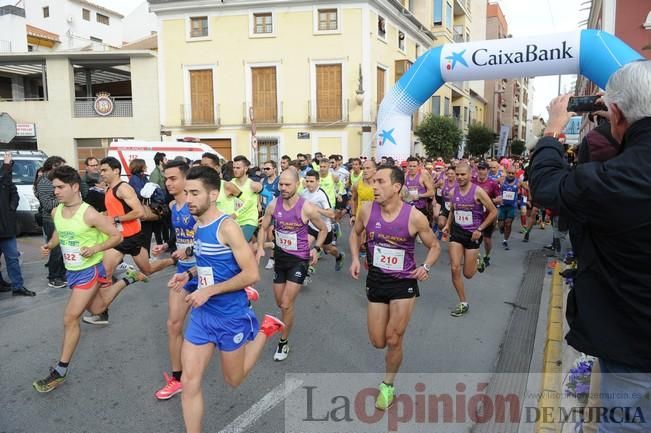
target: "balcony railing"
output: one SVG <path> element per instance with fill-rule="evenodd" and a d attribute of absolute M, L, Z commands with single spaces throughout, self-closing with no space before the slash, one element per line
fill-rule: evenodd
<path fill-rule="evenodd" d="M 181 122 L 182 126 L 194 127 L 215 128 L 220 127 L 221 123 L 220 112 L 220 104 L 216 104 L 212 113 L 208 110 L 201 110 L 197 106 L 194 114 L 191 104 L 183 104 L 180 106 Z"/>
<path fill-rule="evenodd" d="M 317 114 L 318 112 L 318 106 L 315 104 L 313 108 L 312 101 L 308 100 L 308 123 L 313 124 L 332 124 L 344 122 L 349 122 L 349 100 L 345 99 L 343 105 L 341 108 L 341 114 L 340 116 L 324 118 L 319 118 Z"/>
<path fill-rule="evenodd" d="M 256 125 L 278 125 L 284 123 L 284 102 L 280 101 L 277 108 L 275 116 L 272 115 L 270 116 L 265 113 L 266 110 L 263 108 L 256 110 L 254 106 L 254 112 L 253 112 L 256 123 Z M 246 103 L 242 103 L 243 111 L 243 124 L 247 125 L 251 124 L 249 109 Z"/>
<path fill-rule="evenodd" d="M 113 102 L 113 109 L 111 113 L 107 115 L 101 115 L 96 112 L 94 107 L 96 98 L 92 97 L 81 97 L 74 100 L 74 117 L 133 117 L 133 109 L 131 97 L 109 97 Z"/>

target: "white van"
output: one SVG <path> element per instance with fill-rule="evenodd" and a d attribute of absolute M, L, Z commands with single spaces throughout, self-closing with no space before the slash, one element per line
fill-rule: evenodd
<path fill-rule="evenodd" d="M 199 160 L 205 152 L 213 153 L 223 160 L 224 158 L 221 154 L 208 145 L 200 142 L 172 141 L 165 141 L 157 142 L 134 140 L 114 140 L 109 147 L 108 156 L 115 157 L 121 162 L 123 169 L 122 176 L 127 178 L 130 174 L 128 168 L 131 161 L 137 158 L 144 159 L 146 163 L 149 175 L 155 169 L 154 157 L 157 152 L 165 153 L 167 159 L 171 160 L 178 156 L 182 156 L 188 158 L 192 161 Z"/>
<path fill-rule="evenodd" d="M 39 202 L 34 193 L 33 188 L 33 184 L 37 170 L 42 166 L 47 157 L 44 152 L 36 150 L 10 150 L 11 155 L 14 162 L 12 170 L 12 179 L 17 188 L 19 198 L 19 202 L 17 210 L 17 235 L 24 233 L 40 233 L 41 229 L 36 223 L 35 216 L 39 208 Z M 0 149 L 0 155 L 4 155 L 4 151 Z"/>

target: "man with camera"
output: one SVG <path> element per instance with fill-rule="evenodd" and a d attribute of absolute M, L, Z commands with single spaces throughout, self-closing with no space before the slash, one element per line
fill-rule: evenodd
<path fill-rule="evenodd" d="M 531 163 L 530 186 L 534 201 L 559 212 L 582 226 L 582 233 L 575 247 L 581 252 L 574 286 L 569 295 L 566 315 L 570 330 L 565 339 L 577 350 L 599 358 L 602 375 L 601 390 L 602 406 L 608 409 L 629 407 L 632 419 L 624 420 L 625 425 L 600 424 L 599 433 L 649 431 L 647 423 L 651 416 L 651 403 L 648 397 L 651 387 L 651 298 L 651 187 L 651 60 L 628 63 L 611 76 L 603 100 L 608 110 L 602 114 L 610 120 L 612 137 L 621 144 L 620 153 L 606 161 L 586 162 L 572 170 L 563 157 L 564 149 L 556 139 L 574 113 L 567 111 L 569 94 L 553 99 L 548 109 L 550 115 L 544 136 L 535 147 Z"/>

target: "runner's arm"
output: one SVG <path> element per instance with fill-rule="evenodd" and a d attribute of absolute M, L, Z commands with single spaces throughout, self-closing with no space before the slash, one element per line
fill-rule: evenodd
<path fill-rule="evenodd" d="M 121 222 L 129 221 L 136 220 L 144 216 L 144 210 L 140 202 L 134 189 L 130 185 L 121 184 L 117 191 L 117 196 L 126 202 L 126 203 L 132 210 L 124 215 L 115 217 Z"/>
<path fill-rule="evenodd" d="M 230 182 L 224 182 L 224 191 L 226 192 L 227 196 L 233 197 L 237 197 L 241 194 L 241 190 L 234 183 Z"/>
<path fill-rule="evenodd" d="M 261 250 L 264 256 L 264 244 L 266 240 L 266 235 L 269 228 L 271 224 L 271 220 L 278 199 L 274 199 L 268 205 L 262 218 L 260 229 L 258 232 L 258 255 Z"/>
<path fill-rule="evenodd" d="M 351 220 L 356 218 L 357 204 L 358 198 L 357 185 L 359 184 L 356 184 L 352 186 L 351 191 L 351 209 L 352 215 Z"/>
<path fill-rule="evenodd" d="M 251 184 L 251 188 L 254 193 L 259 193 L 262 191 L 263 187 L 261 183 L 259 182 L 252 181 Z"/>
<path fill-rule="evenodd" d="M 488 195 L 482 188 L 476 188 L 476 195 L 475 199 L 481 203 L 486 209 L 488 213 L 485 219 L 478 229 L 479 231 L 483 231 L 487 227 L 493 224 L 497 217 L 497 209 Z"/>
<path fill-rule="evenodd" d="M 109 238 L 100 244 L 93 246 L 94 253 L 108 250 L 116 246 L 122 242 L 123 238 L 121 234 L 113 223 L 110 218 L 101 214 L 91 207 L 88 207 L 84 215 L 84 220 L 86 224 L 97 229 L 103 233 L 109 236 Z"/>
<path fill-rule="evenodd" d="M 449 233 L 452 223 L 454 220 L 454 213 L 453 194 L 453 190 L 448 191 L 448 201 L 450 206 L 447 219 L 446 224 L 443 229 L 444 232 Z"/>
<path fill-rule="evenodd" d="M 353 262 L 359 259 L 359 254 L 361 246 L 361 236 L 364 231 L 364 222 L 367 217 L 371 203 L 365 203 L 359 210 L 357 217 L 351 231 L 349 238 L 349 247 L 351 251 L 351 258 Z"/>
<path fill-rule="evenodd" d="M 423 175 L 424 174 L 421 178 L 423 182 L 423 186 L 426 188 L 426 192 L 422 194 L 419 194 L 419 198 L 429 198 L 434 196 L 435 192 L 434 181 L 432 177 L 427 171 L 423 171 Z"/>

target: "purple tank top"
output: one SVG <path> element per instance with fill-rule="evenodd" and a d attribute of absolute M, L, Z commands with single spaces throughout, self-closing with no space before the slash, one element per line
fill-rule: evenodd
<path fill-rule="evenodd" d="M 275 230 L 275 239 L 276 247 L 286 253 L 300 258 L 306 260 L 310 258 L 310 251 L 308 233 L 308 224 L 304 223 L 302 219 L 302 209 L 305 202 L 304 198 L 299 198 L 295 205 L 289 210 L 284 208 L 282 199 L 278 197 L 273 215 Z"/>
<path fill-rule="evenodd" d="M 466 195 L 462 195 L 458 184 L 454 186 L 453 194 L 454 216 L 454 223 L 456 224 L 466 231 L 473 232 L 480 226 L 484 219 L 484 208 L 482 204 L 476 202 L 475 197 L 476 190 L 478 186 L 472 183 L 469 191 Z"/>
<path fill-rule="evenodd" d="M 416 268 L 414 256 L 415 237 L 409 233 L 409 216 L 412 209 L 410 205 L 403 203 L 400 212 L 394 221 L 388 222 L 382 218 L 380 204 L 373 202 L 369 219 L 365 228 L 367 236 L 366 245 L 369 265 L 384 274 L 397 278 L 411 278 L 411 274 Z"/>
<path fill-rule="evenodd" d="M 449 210 L 450 196 L 450 191 L 457 185 L 456 181 L 451 182 L 451 183 L 446 179 L 445 179 L 443 184 L 442 191 L 443 200 L 446 205 L 446 209 Z"/>
<path fill-rule="evenodd" d="M 420 184 L 421 173 L 419 172 L 413 179 L 408 176 L 410 175 L 405 175 L 405 185 L 411 197 L 415 197 L 426 192 L 426 188 Z M 426 199 L 421 198 L 413 201 L 412 202 L 413 205 L 418 208 L 424 208 L 428 205 Z"/>

